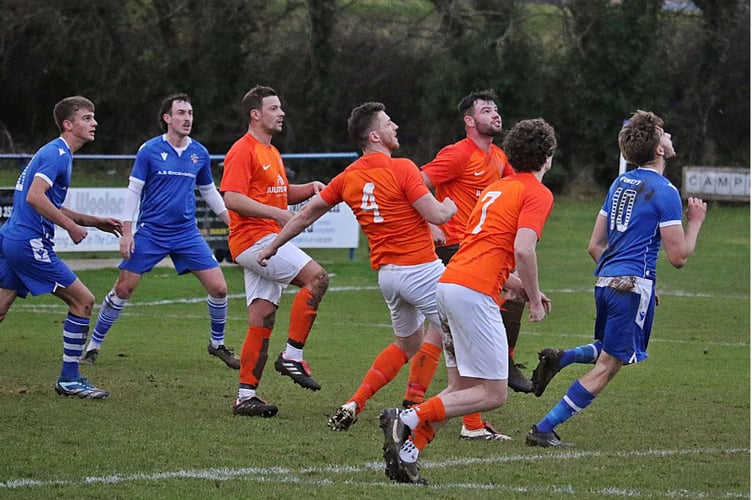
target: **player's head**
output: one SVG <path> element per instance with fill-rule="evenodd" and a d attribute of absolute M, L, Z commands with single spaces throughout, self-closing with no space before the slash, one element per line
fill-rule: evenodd
<path fill-rule="evenodd" d="M 251 125 L 260 126 L 265 133 L 273 134 L 281 131 L 285 114 L 282 109 L 281 102 L 275 90 L 269 86 L 256 85 L 244 95 L 241 101 L 241 111 L 244 117 L 248 119 Z"/>
<path fill-rule="evenodd" d="M 386 113 L 384 104 L 377 102 L 366 102 L 356 107 L 352 110 L 347 122 L 348 132 L 353 141 L 363 150 L 367 149 L 374 144 L 380 144 L 390 151 L 394 151 L 400 146 L 397 137 L 397 131 L 398 127 Z"/>
<path fill-rule="evenodd" d="M 654 162 L 659 155 L 668 158 L 675 156 L 675 151 L 671 139 L 671 135 L 663 130 L 664 121 L 652 112 L 637 110 L 623 126 L 619 133 L 618 140 L 620 150 L 623 157 L 629 162 L 638 166 Z"/>
<path fill-rule="evenodd" d="M 474 129 L 478 134 L 488 136 L 497 136 L 501 133 L 502 127 L 502 122 L 496 102 L 497 98 L 494 90 L 488 89 L 489 90 L 476 91 L 469 94 L 461 99 L 457 106 L 458 111 L 463 120 L 466 130 Z"/>
<path fill-rule="evenodd" d="M 193 118 L 193 110 L 189 95 L 182 93 L 177 93 L 170 95 L 163 99 L 159 110 L 158 121 L 163 132 L 167 132 L 170 129 L 182 135 L 186 136 L 190 134 L 192 128 Z"/>
<path fill-rule="evenodd" d="M 542 118 L 519 121 L 508 133 L 503 143 L 503 148 L 508 157 L 510 163 L 516 172 L 536 172 L 549 165 L 557 145 L 554 129 Z"/>
<path fill-rule="evenodd" d="M 94 114 L 95 106 L 91 100 L 79 95 L 77 96 L 67 97 L 58 102 L 54 107 L 53 114 L 54 121 L 60 132 L 64 132 L 64 121 L 73 121 L 77 111 L 82 110 L 88 111 Z"/>

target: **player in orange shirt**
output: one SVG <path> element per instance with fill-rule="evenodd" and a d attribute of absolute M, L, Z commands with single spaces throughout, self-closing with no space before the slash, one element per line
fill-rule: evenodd
<path fill-rule="evenodd" d="M 371 267 L 378 270 L 379 287 L 390 310 L 395 340 L 377 356 L 356 392 L 330 418 L 328 424 L 332 430 L 341 431 L 349 429 L 372 396 L 395 377 L 403 365 L 420 349 L 424 335 L 423 320 L 428 319 L 428 328 L 440 336 L 440 327 L 435 298 L 436 281 L 445 269 L 435 252 L 428 223 L 443 224 L 456 212 L 456 206 L 449 197 L 439 203 L 423 183 L 417 166 L 408 159 L 390 157 L 398 147 L 397 126 L 386 113 L 383 103 L 368 102 L 353 109 L 348 120 L 348 132 L 363 151 L 363 155 L 334 178 L 331 182 L 285 225 L 281 233 L 258 255 L 259 263 L 272 265 L 277 257 L 272 257 L 291 239 L 340 202 L 344 201 L 351 207 L 369 242 Z"/>
<path fill-rule="evenodd" d="M 316 316 L 319 304 L 328 286 L 328 273 L 304 252 L 291 243 L 280 249 L 280 257 L 267 267 L 257 265 L 257 254 L 293 216 L 287 205 L 301 202 L 318 193 L 325 185 L 317 181 L 299 185 L 289 185 L 280 153 L 271 143 L 272 136 L 281 132 L 285 115 L 276 92 L 271 87 L 257 86 L 246 93 L 241 102 L 242 113 L 249 121 L 248 132 L 234 144 L 226 155 L 223 177 L 220 186 L 230 218 L 229 248 L 235 262 L 244 267 L 244 275 L 249 326 L 240 357 L 240 388 L 232 410 L 237 415 L 272 417 L 279 409 L 258 397 L 256 391 L 268 357 L 268 345 L 282 291 L 291 283 L 300 287 L 291 307 L 287 342 L 284 352 L 280 353 L 275 363 L 275 369 L 303 387 L 315 391 L 321 387 L 312 376 L 308 365 L 303 359 L 303 349 Z"/>
<path fill-rule="evenodd" d="M 492 141 L 502 133 L 502 121 L 496 102 L 496 96 L 493 90 L 475 91 L 462 98 L 457 106 L 465 128 L 466 138 L 441 149 L 434 159 L 421 168 L 422 176 L 429 189 L 433 189 L 439 201 L 449 196 L 457 205 L 458 211 L 449 221 L 441 226 L 431 226 L 437 254 L 446 265 L 459 248 L 470 213 L 477 203 L 479 195 L 489 185 L 500 178 L 515 174 L 505 152 Z M 441 354 L 441 337 L 428 334 L 420 351 L 412 358 L 409 378 L 402 406 L 407 407 L 424 401 L 426 392 L 438 365 Z M 513 356 L 519 333 L 525 300 L 506 291 L 503 296 L 501 314 L 506 329 L 509 348 L 509 387 L 515 391 L 529 393 L 533 388 L 531 381 L 523 374 L 514 362 Z M 495 429 L 490 423 L 484 422 L 480 413 L 464 415 L 460 435 L 461 439 L 480 440 L 508 440 L 512 438 Z"/>
<path fill-rule="evenodd" d="M 448 386 L 436 396 L 406 410 L 395 408 L 385 409 L 380 416 L 380 425 L 384 432 L 384 454 L 387 476 L 396 482 L 426 484 L 419 474 L 418 455 L 433 438 L 436 430 L 450 418 L 497 408 L 505 403 L 507 397 L 508 349 L 503 322 L 499 314 L 500 294 L 504 286 L 517 286 L 507 282 L 510 272 L 516 269 L 523 287 L 514 291 L 527 295 L 530 303 L 529 321 L 541 321 L 550 309 L 550 303 L 539 289 L 536 246 L 553 205 L 553 195 L 542 183 L 543 176 L 550 169 L 556 142 L 553 128 L 541 119 L 520 121 L 509 133 L 504 142 L 504 148 L 518 173 L 495 182 L 483 191 L 469 218 L 466 232 L 459 249 L 450 261 L 437 286 L 436 298 L 444 334 L 444 349 L 448 374 Z"/>

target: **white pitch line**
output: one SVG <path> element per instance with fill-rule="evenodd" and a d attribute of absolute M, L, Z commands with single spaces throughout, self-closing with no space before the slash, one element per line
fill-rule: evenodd
<path fill-rule="evenodd" d="M 199 470 L 183 470 L 155 473 L 114 474 L 103 476 L 90 476 L 77 479 L 37 480 L 22 479 L 0 482 L 0 489 L 18 489 L 85 485 L 90 484 L 120 484 L 132 482 L 159 481 L 182 478 L 200 479 L 209 481 L 241 479 L 247 481 L 324 486 L 338 484 L 387 488 L 415 486 L 399 485 L 384 480 L 376 481 L 359 481 L 345 480 L 340 482 L 335 478 L 314 479 L 309 477 L 312 473 L 349 476 L 353 473 L 382 472 L 384 463 L 373 462 L 357 466 L 321 466 L 293 469 L 280 467 L 264 468 L 215 468 Z M 749 449 L 740 448 L 724 449 L 705 449 L 655 450 L 611 453 L 583 451 L 495 457 L 422 462 L 422 469 L 441 469 L 472 465 L 551 460 L 555 461 L 600 458 L 669 458 L 681 455 L 749 454 Z M 596 489 L 579 489 L 571 485 L 551 485 L 536 487 L 481 483 L 441 483 L 428 486 L 428 490 L 492 491 L 574 496 L 585 494 L 622 498 L 629 497 L 704 498 L 718 498 L 718 493 L 684 490 L 642 491 L 638 489 L 613 487 Z M 749 492 L 729 491 L 720 494 L 725 498 L 749 498 Z"/>

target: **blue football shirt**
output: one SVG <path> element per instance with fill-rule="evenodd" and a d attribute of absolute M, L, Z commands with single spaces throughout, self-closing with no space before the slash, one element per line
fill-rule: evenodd
<path fill-rule="evenodd" d="M 608 246 L 597 263 L 594 275 L 599 276 L 635 276 L 655 280 L 658 255 L 661 245 L 660 228 L 672 225 L 682 224 L 682 201 L 678 191 L 669 180 L 655 170 L 644 168 L 637 168 L 618 177 L 612 184 L 599 213 L 607 218 Z"/>

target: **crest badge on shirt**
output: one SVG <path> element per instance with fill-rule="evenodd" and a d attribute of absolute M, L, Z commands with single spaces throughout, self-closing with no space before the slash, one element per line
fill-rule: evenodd
<path fill-rule="evenodd" d="M 193 164 L 197 164 L 199 160 L 198 154 L 194 153 L 190 157 Z"/>

